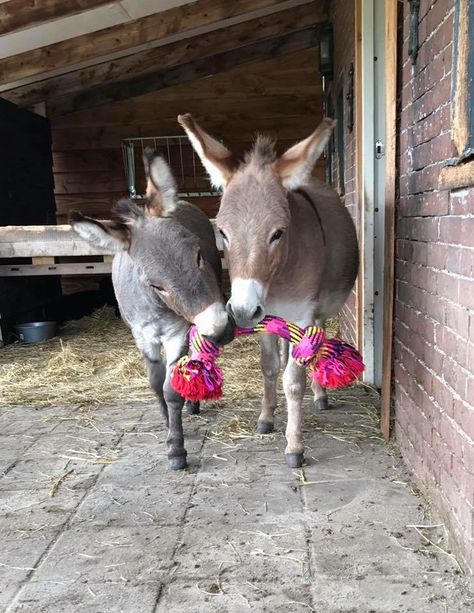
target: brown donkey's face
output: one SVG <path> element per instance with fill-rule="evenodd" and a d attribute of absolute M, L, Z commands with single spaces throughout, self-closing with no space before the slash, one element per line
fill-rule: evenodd
<path fill-rule="evenodd" d="M 260 321 L 265 314 L 265 301 L 270 284 L 286 261 L 288 250 L 288 229 L 290 222 L 290 212 L 286 192 L 271 166 L 261 166 L 251 163 L 235 173 L 224 192 L 216 222 L 222 236 L 231 282 L 231 297 L 226 307 L 239 324 L 251 326 Z"/>
<path fill-rule="evenodd" d="M 189 114 L 178 117 L 209 174 L 214 185 L 224 188 L 220 209 L 216 219 L 224 244 L 232 287 L 227 309 L 234 317 L 239 326 L 253 326 L 266 315 L 265 309 L 266 299 L 271 282 L 285 264 L 290 247 L 289 234 L 291 215 L 287 191 L 298 189 L 310 180 L 313 167 L 324 148 L 335 124 L 332 120 L 325 119 L 314 133 L 288 150 L 280 158 L 276 157 L 272 142 L 265 138 L 258 137 L 254 147 L 241 164 L 236 162 L 229 150 L 202 130 Z"/>
<path fill-rule="evenodd" d="M 139 272 L 139 278 L 146 291 L 188 321 L 196 324 L 200 332 L 217 340 L 221 338 L 229 324 L 229 317 L 225 310 L 221 290 L 214 271 L 203 255 L 198 238 L 172 216 L 177 204 L 176 187 L 168 167 L 163 160 L 149 153 L 149 159 L 145 160 L 148 178 L 147 201 L 146 211 L 128 200 L 120 202 L 114 209 L 118 222 L 101 222 L 76 214 L 71 217 L 72 227 L 84 238 L 95 245 L 119 251 L 127 250 Z"/>

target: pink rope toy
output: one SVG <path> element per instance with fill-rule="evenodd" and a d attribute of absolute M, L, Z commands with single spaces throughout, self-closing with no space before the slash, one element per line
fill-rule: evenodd
<path fill-rule="evenodd" d="M 355 381 L 365 369 L 360 353 L 352 346 L 337 338 L 328 339 L 323 329 L 314 325 L 302 328 L 280 317 L 268 316 L 253 328 L 236 328 L 236 336 L 250 335 L 256 333 L 271 333 L 291 342 L 293 346 L 292 355 L 298 364 L 308 368 L 308 376 L 326 388 L 336 388 L 348 385 Z M 196 326 L 192 326 L 189 333 L 190 354 L 181 358 L 175 365 L 171 381 L 173 388 L 185 398 L 192 401 L 205 400 L 215 400 L 222 397 L 223 375 L 216 361 L 224 348 L 198 333 Z"/>

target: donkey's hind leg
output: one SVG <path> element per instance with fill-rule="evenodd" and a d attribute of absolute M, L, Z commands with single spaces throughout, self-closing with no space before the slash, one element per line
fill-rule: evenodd
<path fill-rule="evenodd" d="M 165 420 L 167 428 L 169 425 L 169 419 L 167 406 L 164 398 L 163 389 L 166 373 L 166 368 L 164 362 L 161 360 L 152 360 L 146 357 L 145 356 L 145 361 L 147 369 L 149 384 L 157 397 L 160 410 Z"/>
<path fill-rule="evenodd" d="M 328 402 L 328 398 L 326 389 L 321 386 L 320 384 L 315 381 L 312 381 L 312 389 L 314 396 L 314 408 L 319 411 L 327 410 L 329 407 Z"/>
<path fill-rule="evenodd" d="M 326 389 L 321 386 L 320 384 L 313 380 L 311 385 L 314 397 L 314 406 L 316 410 L 321 411 L 328 409 L 328 398 Z M 321 319 L 315 322 L 317 326 L 324 328 L 325 320 Z"/>
<path fill-rule="evenodd" d="M 189 415 L 196 415 L 200 414 L 200 402 L 198 401 L 186 401 L 184 406 L 186 410 Z"/>
<path fill-rule="evenodd" d="M 264 391 L 260 413 L 257 424 L 257 433 L 262 434 L 267 434 L 272 432 L 274 428 L 274 412 L 277 405 L 277 394 L 276 392 L 277 380 L 280 368 L 280 358 L 278 337 L 268 334 L 264 334 L 261 338 L 261 366 L 264 382 Z"/>

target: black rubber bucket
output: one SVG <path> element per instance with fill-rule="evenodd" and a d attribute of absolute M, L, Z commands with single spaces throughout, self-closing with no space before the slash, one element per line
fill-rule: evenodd
<path fill-rule="evenodd" d="M 52 338 L 56 335 L 57 323 L 49 321 L 50 322 L 31 322 L 15 325 L 15 332 L 20 341 L 27 343 L 34 343 L 44 341 Z"/>

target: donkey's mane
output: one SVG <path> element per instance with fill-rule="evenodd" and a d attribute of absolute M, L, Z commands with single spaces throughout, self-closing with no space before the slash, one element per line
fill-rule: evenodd
<path fill-rule="evenodd" d="M 265 165 L 273 163 L 276 159 L 275 140 L 267 135 L 257 134 L 252 149 L 245 154 L 244 160 L 244 164 L 248 164 L 253 162 L 259 165 Z"/>

